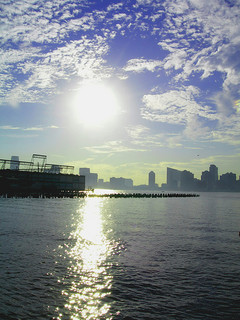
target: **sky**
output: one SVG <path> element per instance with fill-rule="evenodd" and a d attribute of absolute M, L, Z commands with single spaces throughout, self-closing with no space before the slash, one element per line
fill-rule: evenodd
<path fill-rule="evenodd" d="M 1 3 L 0 63 L 0 159 L 10 159 L 12 155 L 18 155 L 21 161 L 30 161 L 33 153 L 48 155 L 48 163 L 74 165 L 76 174 L 80 167 L 88 167 L 106 181 L 111 177 L 133 178 L 135 185 L 147 183 L 149 170 L 156 172 L 156 182 L 160 184 L 166 182 L 166 167 L 192 171 L 196 178 L 200 178 L 202 171 L 208 170 L 211 163 L 219 167 L 219 175 L 228 172 L 240 173 L 240 0 L 127 0 L 123 1 L 97 0 L 5 0 Z"/>

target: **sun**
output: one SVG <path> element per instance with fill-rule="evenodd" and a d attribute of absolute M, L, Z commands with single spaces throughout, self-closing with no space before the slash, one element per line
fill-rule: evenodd
<path fill-rule="evenodd" d="M 74 119 L 86 126 L 102 126 L 113 120 L 119 113 L 119 105 L 117 97 L 114 91 L 111 87 L 106 85 L 102 83 L 89 83 L 81 86 L 74 98 L 73 107 L 74 105 Z"/>

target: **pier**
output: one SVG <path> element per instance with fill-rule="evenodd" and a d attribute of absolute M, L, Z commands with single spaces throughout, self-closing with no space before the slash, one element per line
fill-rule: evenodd
<path fill-rule="evenodd" d="M 93 193 L 82 191 L 74 191 L 70 191 L 48 192 L 9 192 L 7 193 L 1 192 L 0 195 L 1 198 L 45 198 L 43 199 L 50 198 L 178 198 L 195 197 L 199 197 L 199 194 L 189 193 L 111 193 L 101 194 Z"/>

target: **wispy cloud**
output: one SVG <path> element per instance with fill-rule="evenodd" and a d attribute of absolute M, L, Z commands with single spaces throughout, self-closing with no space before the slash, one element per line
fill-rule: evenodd
<path fill-rule="evenodd" d="M 146 70 L 147 71 L 153 72 L 162 65 L 162 62 L 157 60 L 147 60 L 143 58 L 139 59 L 132 59 L 128 61 L 127 65 L 123 68 L 125 71 L 129 72 L 129 71 L 138 73 L 142 72 Z"/>
<path fill-rule="evenodd" d="M 59 127 L 54 125 L 43 127 L 45 126 L 29 127 L 18 127 L 10 125 L 3 125 L 5 126 L 0 126 L 0 130 L 11 130 L 28 131 L 42 131 L 48 129 L 58 129 Z"/>
<path fill-rule="evenodd" d="M 59 92 L 59 81 L 67 82 L 74 78 L 102 78 L 109 77 L 109 72 L 112 68 L 107 67 L 103 58 L 108 49 L 108 45 L 106 41 L 106 36 L 94 34 L 89 36 L 86 31 L 94 30 L 100 14 L 92 12 L 81 14 L 81 8 L 86 5 L 86 1 L 74 2 L 63 1 L 51 1 L 27 2 L 17 3 L 13 1 L 8 1 L 2 5 L 2 17 L 1 42 L 2 47 L 0 67 L 3 72 L 0 79 L 1 84 L 0 97 L 0 103 L 16 106 L 21 102 L 47 102 L 49 98 Z M 73 40 L 69 36 L 71 32 L 73 36 L 75 32 L 80 32 L 80 36 Z"/>
<path fill-rule="evenodd" d="M 98 146 L 86 147 L 85 148 L 85 149 L 94 153 L 105 154 L 111 155 L 115 153 L 118 153 L 136 151 L 141 152 L 146 150 L 142 149 L 137 149 L 126 146 L 123 141 L 109 141 L 109 142 L 103 145 Z"/>
<path fill-rule="evenodd" d="M 188 86 L 178 90 L 173 90 L 160 94 L 154 94 L 144 95 L 143 99 L 143 103 L 145 107 L 142 108 L 142 113 L 143 117 L 149 120 L 156 121 L 165 122 L 175 124 L 183 125 L 187 123 L 194 115 L 211 120 L 216 120 L 220 117 L 209 107 L 200 105 L 196 100 L 199 94 L 199 89 L 193 86 Z"/>
<path fill-rule="evenodd" d="M 0 126 L 0 130 L 20 130 L 20 127 L 17 127 L 9 125 L 4 125 L 6 126 Z"/>
<path fill-rule="evenodd" d="M 158 133 L 154 132 L 148 127 L 141 125 L 138 125 L 134 126 L 128 126 L 126 129 L 130 139 L 130 142 L 134 145 L 144 148 L 146 152 L 148 152 L 154 148 L 159 148 L 163 147 L 174 148 L 181 147 L 182 145 L 181 141 L 181 137 L 177 132 L 176 134 L 164 132 Z"/>
<path fill-rule="evenodd" d="M 190 86 L 179 90 L 174 90 L 159 94 L 144 95 L 143 100 L 142 117 L 147 120 L 157 122 L 167 123 L 179 126 L 179 132 L 182 132 L 182 138 L 195 139 L 205 141 L 209 140 L 221 142 L 234 145 L 238 144 L 240 140 L 240 114 L 233 107 L 233 100 L 228 95 L 226 96 L 222 94 L 215 97 L 220 110 L 216 110 L 209 106 L 203 105 L 198 101 L 199 97 L 199 91 L 196 87 Z M 230 106 L 226 102 L 232 105 Z M 229 113 L 231 109 L 231 115 Z"/>
<path fill-rule="evenodd" d="M 186 79 L 194 72 L 198 72 L 202 74 L 202 79 L 210 76 L 215 72 L 221 72 L 225 77 L 223 85 L 225 89 L 230 88 L 240 82 L 240 51 L 239 47 L 240 39 L 239 35 L 240 29 L 239 21 L 240 5 L 235 3 L 235 5 L 225 4 L 218 0 L 214 0 L 210 2 L 205 0 L 203 1 L 198 0 L 190 1 L 169 0 L 164 3 L 165 10 L 168 14 L 165 20 L 165 28 L 161 31 L 162 35 L 162 40 L 158 43 L 164 49 L 170 52 L 164 60 L 164 68 L 178 70 L 177 80 Z"/>

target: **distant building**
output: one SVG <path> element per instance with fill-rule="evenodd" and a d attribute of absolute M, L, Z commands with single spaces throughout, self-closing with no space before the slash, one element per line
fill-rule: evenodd
<path fill-rule="evenodd" d="M 81 176 L 85 176 L 85 183 L 86 189 L 90 188 L 94 188 L 97 187 L 98 183 L 98 174 L 96 173 L 92 173 L 90 172 L 90 168 L 81 168 L 79 169 L 79 173 Z"/>
<path fill-rule="evenodd" d="M 185 170 L 181 172 L 180 188 L 183 190 L 189 190 L 194 188 L 194 174 L 189 171 Z"/>
<path fill-rule="evenodd" d="M 148 189 L 157 189 L 158 187 L 158 186 L 155 182 L 155 173 L 152 171 L 150 171 L 148 175 Z"/>
<path fill-rule="evenodd" d="M 189 171 L 186 170 L 182 171 L 171 168 L 167 168 L 167 186 L 166 184 L 167 189 L 176 190 L 190 190 L 194 188 L 195 181 L 194 178 L 194 174 Z"/>
<path fill-rule="evenodd" d="M 11 157 L 10 170 L 19 170 L 19 156 L 13 156 Z"/>
<path fill-rule="evenodd" d="M 104 179 L 98 179 L 98 185 L 101 185 L 99 186 L 104 185 Z"/>
<path fill-rule="evenodd" d="M 178 190 L 180 188 L 181 184 L 181 171 L 171 168 L 168 167 L 167 170 L 167 188 L 169 189 Z"/>
<path fill-rule="evenodd" d="M 154 188 L 155 186 L 155 173 L 152 171 L 150 171 L 148 177 L 148 185 L 150 188 Z"/>
<path fill-rule="evenodd" d="M 236 178 L 236 174 L 235 174 L 231 172 L 230 173 L 226 173 L 221 175 L 220 178 L 220 185 L 221 189 L 226 190 L 233 190 L 235 189 L 237 185 L 236 182 L 237 182 Z"/>
<path fill-rule="evenodd" d="M 213 164 L 211 164 L 209 168 L 209 171 L 205 170 L 207 171 L 202 172 L 201 179 L 203 188 L 208 191 L 212 191 L 216 189 L 218 184 L 218 168 Z"/>
<path fill-rule="evenodd" d="M 210 176 L 212 181 L 215 183 L 218 181 L 218 168 L 213 164 L 211 164 L 209 168 Z"/>
<path fill-rule="evenodd" d="M 90 174 L 90 168 L 80 168 L 79 171 L 79 175 L 86 175 Z"/>
<path fill-rule="evenodd" d="M 119 178 L 112 177 L 111 179 L 110 177 L 110 188 L 115 189 L 121 189 L 119 190 L 128 189 L 132 189 L 133 187 L 133 180 L 131 179 L 126 179 L 121 177 Z"/>
<path fill-rule="evenodd" d="M 203 171 L 201 175 L 201 181 L 204 181 L 202 182 L 206 181 L 206 182 L 210 179 L 210 175 L 209 171 L 205 170 L 207 171 Z"/>
<path fill-rule="evenodd" d="M 96 173 L 91 173 L 89 174 L 91 175 L 87 176 L 88 182 L 88 186 L 91 187 L 97 187 L 98 181 L 98 174 Z"/>
<path fill-rule="evenodd" d="M 206 170 L 207 171 L 203 171 L 201 175 L 201 180 L 203 189 L 208 190 L 209 190 L 210 186 L 210 182 L 211 180 L 210 176 L 210 172 Z"/>

